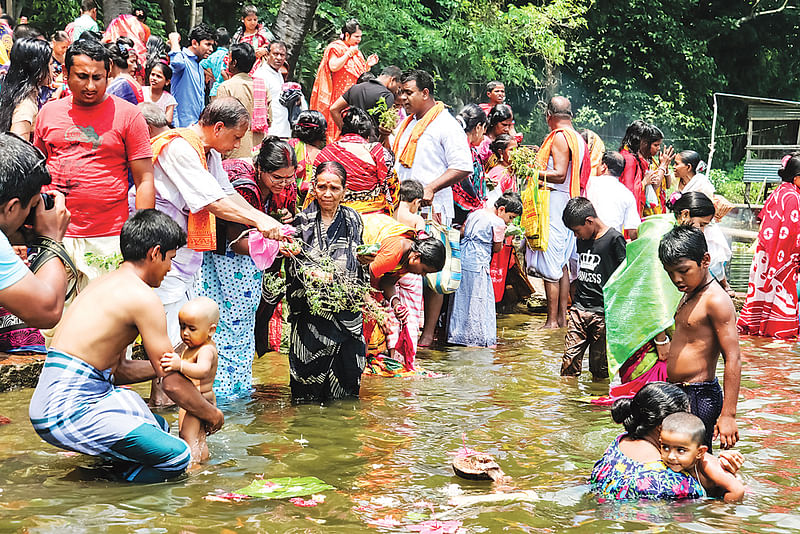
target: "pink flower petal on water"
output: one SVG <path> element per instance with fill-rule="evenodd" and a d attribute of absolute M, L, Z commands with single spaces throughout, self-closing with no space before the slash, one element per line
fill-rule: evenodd
<path fill-rule="evenodd" d="M 310 500 L 306 500 L 299 497 L 289 498 L 289 501 L 296 506 L 303 507 L 313 507 L 318 505 L 320 503 L 317 501 L 312 499 Z"/>
<path fill-rule="evenodd" d="M 408 530 L 421 533 L 422 534 L 457 534 L 462 524 L 462 521 L 456 520 L 443 521 L 433 520 L 429 520 L 417 524 L 407 526 Z"/>
<path fill-rule="evenodd" d="M 385 517 L 368 521 L 370 525 L 385 527 L 395 527 L 401 525 L 400 521 L 390 516 Z"/>

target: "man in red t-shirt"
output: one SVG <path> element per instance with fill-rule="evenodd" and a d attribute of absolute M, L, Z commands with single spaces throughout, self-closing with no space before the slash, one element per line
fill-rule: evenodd
<path fill-rule="evenodd" d="M 78 283 L 81 288 L 90 280 L 104 273 L 119 255 L 119 235 L 123 224 L 128 218 L 127 192 L 129 171 L 136 188 L 136 209 L 153 208 L 155 204 L 152 153 L 147 124 L 137 107 L 105 93 L 110 65 L 109 57 L 103 45 L 92 40 L 85 39 L 74 42 L 66 52 L 65 69 L 67 81 L 72 96 L 48 103 L 39 111 L 34 132 L 34 143 L 46 155 L 52 183 L 48 188 L 60 191 L 66 195 L 66 205 L 73 215 L 63 242 L 79 270 Z"/>

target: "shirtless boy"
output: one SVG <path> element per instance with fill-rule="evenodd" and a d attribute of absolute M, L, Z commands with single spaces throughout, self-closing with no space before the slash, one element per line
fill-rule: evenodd
<path fill-rule="evenodd" d="M 740 501 L 744 494 L 744 485 L 736 476 L 725 470 L 719 460 L 710 454 L 705 454 L 708 450 L 704 444 L 706 431 L 704 422 L 695 415 L 685 412 L 676 412 L 663 419 L 660 435 L 661 453 L 663 463 L 675 472 L 683 472 L 699 481 L 710 498 L 721 498 L 728 503 Z"/>
<path fill-rule="evenodd" d="M 692 413 L 703 419 L 706 429 L 705 444 L 711 451 L 712 437 L 719 436 L 722 449 L 732 448 L 739 438 L 735 417 L 740 384 L 741 362 L 734 306 L 730 298 L 709 272 L 710 257 L 707 251 L 707 246 L 702 230 L 687 226 L 676 226 L 662 238 L 659 247 L 659 257 L 672 282 L 684 295 L 679 304 L 675 317 L 675 331 L 668 350 L 667 363 L 668 381 L 678 384 L 689 396 Z M 720 352 L 724 360 L 724 394 L 715 375 Z"/>
<path fill-rule="evenodd" d="M 418 214 L 424 194 L 424 188 L 420 181 L 413 179 L 407 179 L 400 183 L 399 196 L 400 202 L 398 208 L 395 212 L 394 216 L 397 221 L 414 229 L 418 232 L 425 230 L 425 220 Z"/>
<path fill-rule="evenodd" d="M 159 482 L 176 477 L 184 472 L 190 462 L 190 449 L 184 441 L 168 433 L 169 427 L 163 418 L 152 413 L 139 395 L 129 389 L 114 387 L 161 378 L 165 393 L 182 408 L 204 422 L 207 433 L 216 432 L 224 424 L 223 414 L 203 397 L 192 383 L 179 373 L 165 373 L 160 364 L 161 356 L 173 350 L 167 334 L 164 309 L 153 288 L 158 287 L 168 271 L 177 248 L 185 244 L 186 235 L 173 220 L 155 209 L 139 210 L 123 226 L 120 237 L 123 262 L 117 270 L 93 281 L 79 294 L 57 328 L 29 408 L 30 420 L 40 437 L 54 446 L 102 458 L 114 463 L 116 474 L 123 480 L 137 482 Z M 140 334 L 149 361 L 125 359 L 125 350 Z"/>
<path fill-rule="evenodd" d="M 199 297 L 189 301 L 180 308 L 178 316 L 182 343 L 186 346 L 180 356 L 175 353 L 166 353 L 161 360 L 161 365 L 164 372 L 180 372 L 192 381 L 206 400 L 216 406 L 213 387 L 217 366 L 217 349 L 212 337 L 215 332 L 219 318 L 219 309 L 216 303 L 208 297 Z M 180 408 L 179 413 L 179 436 L 190 445 L 192 461 L 198 463 L 207 460 L 209 456 L 204 425 L 202 420 Z"/>

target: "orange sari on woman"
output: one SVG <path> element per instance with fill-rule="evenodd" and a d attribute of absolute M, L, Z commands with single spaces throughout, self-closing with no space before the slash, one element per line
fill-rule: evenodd
<path fill-rule="evenodd" d="M 327 144 L 333 143 L 339 136 L 339 129 L 334 122 L 329 111 L 330 106 L 349 88 L 354 85 L 359 76 L 369 69 L 365 58 L 360 50 L 354 56 L 347 60 L 344 66 L 336 72 L 332 72 L 329 65 L 333 57 L 339 58 L 345 55 L 350 47 L 342 40 L 335 40 L 327 46 L 318 69 L 309 104 L 310 109 L 319 111 L 325 116 L 328 125 L 327 134 Z"/>

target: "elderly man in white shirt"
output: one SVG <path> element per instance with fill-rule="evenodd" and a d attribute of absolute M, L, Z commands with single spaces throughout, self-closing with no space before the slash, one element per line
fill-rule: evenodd
<path fill-rule="evenodd" d="M 238 147 L 249 126 L 250 118 L 248 110 L 237 100 L 229 96 L 216 99 L 203 110 L 198 123 L 186 129 L 171 130 L 163 135 L 173 136 L 163 146 L 159 137 L 154 139 L 155 164 L 156 208 L 170 216 L 186 231 L 188 224 L 189 216 L 204 209 L 220 219 L 255 227 L 266 237 L 273 239 L 283 239 L 279 231 L 280 223 L 253 207 L 234 190 L 222 165 L 221 155 Z M 171 269 L 161 284 L 155 291 L 165 308 L 168 334 L 173 347 L 181 342 L 178 312 L 182 305 L 194 296 L 194 284 L 202 263 L 202 252 L 185 247 L 179 249 L 172 262 Z M 151 404 L 168 403 L 167 399 L 155 384 L 151 394 Z M 201 158 L 200 149 L 205 154 Z"/>
<path fill-rule="evenodd" d="M 590 177 L 587 186 L 586 195 L 594 207 L 598 216 L 604 223 L 620 232 L 627 231 L 627 236 L 631 239 L 636 239 L 638 235 L 638 227 L 641 221 L 633 194 L 619 180 L 625 165 L 625 160 L 619 152 L 613 151 L 605 151 L 600 168 L 600 175 Z"/>
<path fill-rule="evenodd" d="M 288 108 L 281 104 L 280 99 L 283 90 L 284 78 L 279 69 L 285 64 L 287 49 L 285 44 L 281 41 L 274 41 L 270 43 L 268 53 L 261 65 L 253 74 L 254 77 L 259 77 L 265 80 L 270 97 L 271 122 L 269 126 L 269 134 L 284 138 L 291 138 L 291 127 Z M 307 104 L 303 96 L 301 98 L 300 109 L 307 109 Z"/>
<path fill-rule="evenodd" d="M 395 167 L 400 180 L 415 179 L 424 185 L 423 205 L 432 205 L 432 218 L 449 226 L 454 216 L 452 185 L 469 176 L 473 171 L 472 157 L 467 138 L 462 128 L 441 102 L 436 102 L 433 95 L 434 83 L 430 74 L 421 70 L 415 70 L 404 75 L 401 81 L 402 87 L 399 96 L 409 116 L 398 127 L 393 145 L 396 161 Z M 434 332 L 442 304 L 442 296 L 425 289 L 425 322 L 419 345 L 428 347 L 433 341 Z"/>

